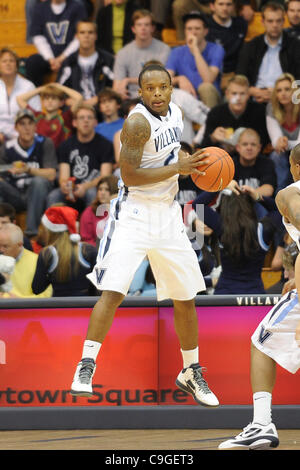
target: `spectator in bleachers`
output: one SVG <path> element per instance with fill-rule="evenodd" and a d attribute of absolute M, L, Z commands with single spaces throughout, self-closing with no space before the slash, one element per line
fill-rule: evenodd
<path fill-rule="evenodd" d="M 98 37 L 97 42 L 97 46 L 104 49 L 114 55 L 118 53 L 119 50 L 134 39 L 134 35 L 131 28 L 131 19 L 133 14 L 136 10 L 141 8 L 141 2 L 138 0 L 114 0 L 107 5 L 103 5 L 98 11 L 96 20 Z"/>
<path fill-rule="evenodd" d="M 38 294 L 51 284 L 53 288 L 53 297 L 80 296 L 95 295 L 95 290 L 93 286 L 86 276 L 92 269 L 96 262 L 97 251 L 95 247 L 89 244 L 80 242 L 80 236 L 77 232 L 77 226 L 78 212 L 73 208 L 66 206 L 48 208 L 42 218 L 42 223 L 47 231 L 47 246 L 42 249 L 39 254 L 34 277 L 32 281 L 32 289 L 34 293 Z"/>
<path fill-rule="evenodd" d="M 172 15 L 173 23 L 175 27 L 176 31 L 176 37 L 178 41 L 184 41 L 185 37 L 183 18 L 185 15 L 192 11 L 197 11 L 204 14 L 209 15 L 211 14 L 211 10 L 209 6 L 210 0 L 173 0 L 172 5 Z"/>
<path fill-rule="evenodd" d="M 17 101 L 21 109 L 27 108 L 31 110 L 35 116 L 36 120 L 36 129 L 38 134 L 51 138 L 56 148 L 72 134 L 72 113 L 82 101 L 82 97 L 81 94 L 69 88 L 57 83 L 45 84 L 33 90 L 22 94 L 17 97 Z M 38 95 L 39 95 L 42 103 L 42 111 L 37 111 L 28 104 L 31 98 Z M 71 107 L 63 111 L 66 95 L 70 99 L 72 103 Z"/>
<path fill-rule="evenodd" d="M 180 89 L 184 90 L 199 98 L 207 106 L 211 108 L 220 103 L 221 99 L 220 80 L 223 67 L 223 63 L 225 52 L 222 46 L 206 40 L 208 32 L 208 25 L 206 17 L 201 13 L 196 11 L 189 13 L 183 17 L 186 45 L 176 47 L 172 49 L 166 63 L 166 67 L 172 78 L 172 82 L 174 86 L 178 85 Z"/>
<path fill-rule="evenodd" d="M 0 202 L 0 228 L 1 228 L 7 224 L 12 223 L 16 224 L 17 225 L 16 211 L 14 207 L 10 204 L 5 202 Z M 23 243 L 25 248 L 33 252 L 33 248 L 30 240 L 25 236 L 23 236 Z"/>
<path fill-rule="evenodd" d="M 133 98 L 138 97 L 138 77 L 144 65 L 147 61 L 155 59 L 165 64 L 170 52 L 170 47 L 161 41 L 153 37 L 155 26 L 154 18 L 151 12 L 147 10 L 138 10 L 133 13 L 132 20 L 132 29 L 135 39 L 119 50 L 116 56 L 114 67 L 114 76 L 113 89 L 121 95 L 122 99 Z"/>
<path fill-rule="evenodd" d="M 263 105 L 250 100 L 249 83 L 245 76 L 235 75 L 228 83 L 225 94 L 226 102 L 211 109 L 207 117 L 206 123 L 203 127 L 203 136 L 202 141 L 197 140 L 198 144 L 204 147 L 213 146 L 226 147 L 228 151 L 232 152 L 236 143 L 236 136 L 241 128 L 251 128 L 256 130 L 260 136 L 263 149 L 269 143 L 269 139 L 266 127 L 265 114 L 265 109 Z"/>
<path fill-rule="evenodd" d="M 78 21 L 86 19 L 87 16 L 85 8 L 75 0 L 47 0 L 36 5 L 34 9 L 30 34 L 33 39 L 33 43 L 38 51 L 38 54 L 34 54 L 27 59 L 26 64 L 26 76 L 37 86 L 43 85 L 44 75 L 52 72 L 57 73 L 66 57 L 67 57 L 78 49 L 79 45 L 78 39 L 75 37 L 76 29 L 76 25 Z"/>
<path fill-rule="evenodd" d="M 290 25 L 291 26 L 285 29 L 289 36 L 297 38 L 299 41 L 300 37 L 300 0 L 287 0 L 285 4 L 286 12 Z"/>
<path fill-rule="evenodd" d="M 292 178 L 290 173 L 289 154 L 291 149 L 300 142 L 300 91 L 299 87 L 294 88 L 296 83 L 294 77 L 290 74 L 284 72 L 276 81 L 271 97 L 271 102 L 267 104 L 266 113 L 266 118 L 267 128 L 271 141 L 274 150 L 272 152 L 269 157 L 274 161 L 278 184 L 277 191 L 292 183 Z"/>
<path fill-rule="evenodd" d="M 59 188 L 54 189 L 49 195 L 47 205 L 48 207 L 61 202 L 69 205 L 73 205 L 80 210 L 84 209 L 87 205 L 91 204 L 95 197 L 96 193 L 96 186 L 100 178 L 111 174 L 114 161 L 113 144 L 100 135 L 95 133 L 96 119 L 96 110 L 91 106 L 83 104 L 79 106 L 74 114 L 73 125 L 77 132 L 60 145 L 57 150 L 59 169 Z M 74 178 L 74 186 L 72 189 L 72 180 L 69 178 Z"/>
<path fill-rule="evenodd" d="M 14 120 L 16 114 L 20 109 L 16 99 L 19 94 L 32 90 L 35 88 L 34 84 L 19 74 L 18 75 L 19 59 L 16 53 L 12 50 L 8 48 L 2 48 L 0 51 L 0 145 L 7 141 L 16 137 L 17 133 Z M 39 110 L 41 109 L 41 105 L 39 97 L 37 96 L 30 101 L 30 105 Z"/>
<path fill-rule="evenodd" d="M 48 284 L 48 286 L 40 291 L 38 295 L 35 294 L 32 289 L 32 281 L 34 276 L 38 258 L 37 254 L 24 248 L 23 243 L 23 234 L 21 228 L 14 224 L 7 224 L 0 229 L 0 253 L 12 257 L 16 260 L 14 270 L 10 278 L 12 285 L 12 289 L 7 293 L 3 293 L 1 297 L 18 297 L 39 298 L 52 297 L 52 286 Z"/>
<path fill-rule="evenodd" d="M 113 143 L 115 133 L 121 129 L 122 129 L 124 122 L 124 118 L 120 116 L 120 110 L 122 102 L 121 96 L 115 91 L 110 88 L 105 88 L 98 93 L 99 107 L 99 111 L 101 114 L 102 119 L 100 123 L 95 127 L 95 131 Z"/>
<path fill-rule="evenodd" d="M 105 225 L 109 215 L 110 199 L 118 194 L 118 179 L 116 176 L 112 175 L 100 179 L 97 185 L 96 190 L 97 190 L 96 197 L 90 206 L 87 207 L 83 212 L 80 218 L 80 234 L 82 241 L 90 244 L 96 246 L 98 242 L 102 237 Z"/>
<path fill-rule="evenodd" d="M 259 222 L 255 211 L 256 198 L 253 192 L 236 194 L 229 189 L 225 189 L 220 193 L 210 193 L 203 191 L 193 202 L 193 208 L 197 211 L 196 204 L 204 204 L 204 223 L 211 228 L 218 237 L 220 242 L 220 254 L 222 270 L 213 294 L 219 295 L 242 294 L 261 294 L 265 293 L 261 275 L 265 257 L 278 228 L 282 223 L 282 218 L 279 212 L 275 210 L 275 203 L 273 198 L 264 197 L 261 202 L 268 211 L 268 215 Z M 217 197 L 217 211 L 208 205 Z"/>
<path fill-rule="evenodd" d="M 293 74 L 297 80 L 300 76 L 300 54 L 299 43 L 297 39 L 289 36 L 287 32 L 283 30 L 285 14 L 284 8 L 281 4 L 274 2 L 269 2 L 262 8 L 262 17 L 266 32 L 245 43 L 241 51 L 237 67 L 236 72 L 240 74 L 246 75 L 250 83 L 250 95 L 258 102 L 266 103 L 270 101 L 273 88 L 276 80 L 284 71 Z"/>
<path fill-rule="evenodd" d="M 81 21 L 77 24 L 76 31 L 76 37 L 79 42 L 79 50 L 75 52 L 65 59 L 58 73 L 57 81 L 62 84 L 77 91 L 82 94 L 85 103 L 96 106 L 98 102 L 98 94 L 104 87 L 113 85 L 113 72 L 114 56 L 110 53 L 103 49 L 96 48 L 96 43 L 97 35 L 95 23 L 87 21 Z"/>
<path fill-rule="evenodd" d="M 235 167 L 234 178 L 228 186 L 231 190 L 237 194 L 244 191 L 253 192 L 253 197 L 259 201 L 264 196 L 273 196 L 275 192 L 277 184 L 277 179 L 275 169 L 275 165 L 269 157 L 261 154 L 261 146 L 259 134 L 253 129 L 244 129 L 240 135 L 236 147 L 236 155 L 233 156 Z"/>
<path fill-rule="evenodd" d="M 27 210 L 26 225 L 25 233 L 29 238 L 37 234 L 41 216 L 44 211 L 47 196 L 52 187 L 56 176 L 57 160 L 54 144 L 51 139 L 40 135 L 36 133 L 36 124 L 34 115 L 30 110 L 25 109 L 18 112 L 15 119 L 15 124 L 18 134 L 18 138 L 9 142 L 0 148 L 0 164 L 8 164 L 12 167 L 3 175 L 0 181 L 0 201 L 7 202 L 9 201 L 17 211 L 22 211 Z"/>
<path fill-rule="evenodd" d="M 241 49 L 247 32 L 247 22 L 240 16 L 235 16 L 234 6 L 235 8 L 234 0 L 212 0 L 210 3 L 210 7 L 212 11 L 212 15 L 208 17 L 208 25 L 209 31 L 206 40 L 215 42 L 223 47 L 225 51 L 221 88 L 223 90 L 226 88 L 228 79 L 232 77 L 235 73 L 239 55 Z"/>

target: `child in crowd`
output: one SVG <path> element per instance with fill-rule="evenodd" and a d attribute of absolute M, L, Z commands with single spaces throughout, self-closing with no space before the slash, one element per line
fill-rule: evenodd
<path fill-rule="evenodd" d="M 82 98 L 81 94 L 74 90 L 57 83 L 52 83 L 44 85 L 22 94 L 17 97 L 18 106 L 23 109 L 28 108 L 35 114 L 37 125 L 37 133 L 52 139 L 56 148 L 72 134 L 72 112 L 81 102 L 83 98 Z M 32 97 L 37 95 L 40 95 L 42 107 L 42 111 L 38 111 L 29 106 L 28 102 Z M 66 95 L 69 99 L 70 107 L 64 109 Z"/>
<path fill-rule="evenodd" d="M 122 100 L 121 96 L 116 92 L 110 88 L 107 87 L 98 93 L 99 105 L 99 110 L 102 116 L 103 120 L 96 126 L 95 131 L 112 142 L 113 142 L 115 133 L 120 130 L 123 126 L 124 120 L 119 114 L 121 106 Z"/>
<path fill-rule="evenodd" d="M 111 175 L 100 179 L 98 184 L 96 197 L 90 206 L 87 207 L 83 212 L 80 219 L 80 233 L 82 241 L 86 242 L 96 247 L 98 239 L 101 239 L 103 234 L 104 228 L 109 215 L 109 206 L 111 197 L 117 194 L 118 190 L 118 177 Z"/>

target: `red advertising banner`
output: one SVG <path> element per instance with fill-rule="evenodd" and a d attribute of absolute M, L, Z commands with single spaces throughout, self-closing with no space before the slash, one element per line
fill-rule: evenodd
<path fill-rule="evenodd" d="M 194 404 L 193 400 L 175 386 L 175 380 L 182 366 L 182 360 L 178 342 L 174 329 L 172 308 L 142 307 L 123 307 L 118 309 L 111 329 L 102 346 L 97 362 L 97 367 L 93 382 L 95 395 L 90 399 L 70 396 L 69 389 L 77 363 L 80 359 L 91 308 L 2 309 L 0 317 L 0 406 L 71 406 L 170 405 Z M 199 344 L 200 364 L 208 369 L 205 375 L 209 384 L 223 405 L 240 404 L 251 404 L 252 399 L 249 374 L 250 362 L 250 338 L 257 325 L 271 307 L 265 306 L 197 306 L 199 322 Z M 300 404 L 300 373 L 293 375 L 278 367 L 277 381 L 273 400 L 273 404 Z"/>

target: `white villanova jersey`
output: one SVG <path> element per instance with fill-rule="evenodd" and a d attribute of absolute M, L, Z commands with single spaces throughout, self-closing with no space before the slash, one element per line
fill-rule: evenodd
<path fill-rule="evenodd" d="M 167 116 L 162 116 L 156 117 L 142 104 L 137 104 L 133 110 L 128 114 L 130 116 L 135 113 L 140 113 L 147 119 L 151 127 L 151 134 L 149 139 L 145 144 L 140 166 L 142 168 L 156 168 L 177 162 L 183 128 L 182 112 L 178 106 L 171 102 L 169 105 Z M 132 186 L 128 187 L 128 195 L 135 197 L 163 201 L 172 201 L 178 191 L 178 174 L 158 183 L 136 186 Z"/>
<path fill-rule="evenodd" d="M 300 243 L 299 239 L 300 235 L 300 231 L 293 225 L 291 223 L 287 223 L 284 219 L 284 216 L 283 218 L 283 223 L 287 231 L 293 240 L 297 245 L 299 250 L 300 250 Z M 295 187 L 300 190 L 300 180 L 288 186 L 289 187 Z"/>

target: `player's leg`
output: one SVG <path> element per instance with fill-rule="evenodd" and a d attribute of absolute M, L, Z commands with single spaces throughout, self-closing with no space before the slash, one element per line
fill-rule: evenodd
<path fill-rule="evenodd" d="M 90 318 L 85 342 L 83 346 L 82 357 L 77 367 L 71 387 L 71 394 L 79 396 L 92 396 L 92 379 L 96 369 L 96 363 L 97 357 L 104 339 L 112 324 L 116 310 L 122 302 L 124 295 L 118 292 L 108 291 L 103 291 L 102 295 L 95 305 Z"/>
<path fill-rule="evenodd" d="M 218 406 L 219 402 L 217 398 L 209 388 L 203 376 L 203 369 L 199 364 L 198 337 L 198 319 L 194 299 L 185 301 L 173 300 L 174 308 L 174 322 L 175 330 L 179 340 L 183 361 L 183 368 L 176 380 L 176 385 L 183 390 L 191 394 L 197 403 L 206 406 Z"/>

